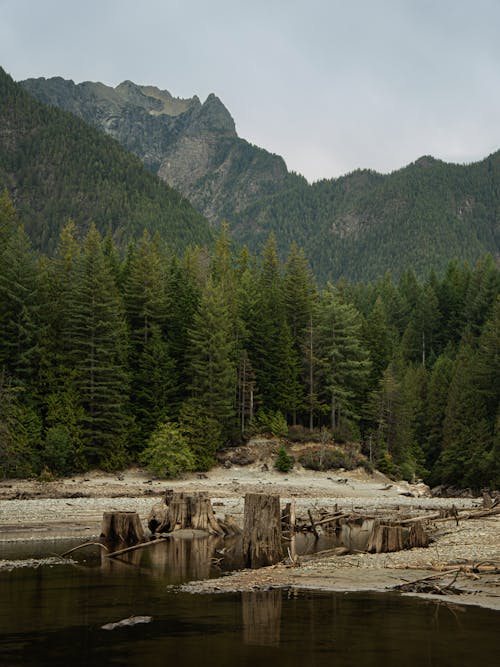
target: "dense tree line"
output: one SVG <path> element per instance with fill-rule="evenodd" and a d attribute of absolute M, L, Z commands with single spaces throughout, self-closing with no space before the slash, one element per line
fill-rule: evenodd
<path fill-rule="evenodd" d="M 115 470 L 137 460 L 150 463 L 160 457 L 167 474 L 182 468 L 209 469 L 220 447 L 240 442 L 255 430 L 316 432 L 325 428 L 337 442 L 362 441 L 366 455 L 381 469 L 393 475 L 468 486 L 499 485 L 500 479 L 500 297 L 500 272 L 491 257 L 485 256 L 473 267 L 453 261 L 441 277 L 432 274 L 422 283 L 409 268 L 396 283 L 389 274 L 370 284 L 328 283 L 320 290 L 300 249 L 293 244 L 286 261 L 280 261 L 272 235 L 257 256 L 244 248 L 236 254 L 226 228 L 222 230 L 212 251 L 196 247 L 179 256 L 147 233 L 120 256 L 110 237 L 103 238 L 93 225 L 82 237 L 72 221 L 63 230 L 53 259 L 35 253 L 6 193 L 0 201 L 0 473 L 5 476 L 34 474 L 46 469 L 58 474 L 95 466 Z"/>

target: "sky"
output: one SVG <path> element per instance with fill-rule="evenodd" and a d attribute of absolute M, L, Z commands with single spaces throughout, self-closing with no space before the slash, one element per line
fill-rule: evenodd
<path fill-rule="evenodd" d="M 175 96 L 206 98 L 211 91 L 221 99 L 234 118 L 239 136 L 284 158 L 289 169 L 302 174 L 310 181 L 336 177 L 362 167 L 389 173 L 427 154 L 451 162 L 470 163 L 500 149 L 500 2 L 496 0 L 0 0 L 0 65 L 15 78 L 61 76 L 78 82 L 89 80 L 115 85 L 126 79 L 168 90 Z"/>

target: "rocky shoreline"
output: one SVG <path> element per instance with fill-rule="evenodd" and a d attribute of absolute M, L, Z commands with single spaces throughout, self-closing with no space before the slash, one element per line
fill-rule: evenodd
<path fill-rule="evenodd" d="M 134 470 L 118 475 L 93 473 L 83 477 L 44 483 L 32 480 L 14 480 L 0 484 L 0 543 L 49 539 L 74 538 L 83 542 L 98 535 L 103 512 L 113 510 L 136 510 L 144 522 L 157 497 L 167 488 L 188 491 L 206 491 L 210 496 L 217 515 L 230 514 L 241 521 L 244 493 L 259 491 L 280 494 L 282 504 L 295 497 L 298 514 L 307 513 L 306 509 L 337 506 L 351 511 L 389 512 L 393 515 L 422 514 L 454 506 L 459 510 L 474 510 L 481 506 L 482 498 L 433 498 L 421 487 L 392 483 L 381 475 L 369 475 L 363 471 L 342 471 L 341 475 L 295 470 L 284 476 L 256 465 L 230 469 L 218 468 L 203 476 L 194 475 L 175 481 L 151 480 L 144 471 Z M 418 593 L 434 599 L 459 604 L 473 604 L 500 610 L 500 575 L 474 571 L 477 564 L 490 563 L 500 567 L 500 515 L 457 522 L 452 519 L 431 526 L 432 543 L 429 547 L 381 554 L 356 553 L 345 556 L 321 556 L 299 560 L 299 564 L 283 564 L 258 570 L 243 570 L 223 577 L 186 584 L 182 590 L 199 593 L 266 589 L 275 587 L 329 591 L 389 591 L 400 585 L 429 577 L 441 583 L 442 593 Z M 448 584 L 452 579 L 455 593 L 447 595 Z"/>

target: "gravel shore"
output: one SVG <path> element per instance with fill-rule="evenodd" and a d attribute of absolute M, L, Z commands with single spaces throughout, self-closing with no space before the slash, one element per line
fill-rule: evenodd
<path fill-rule="evenodd" d="M 432 498 L 423 486 L 391 482 L 381 474 L 369 475 L 363 471 L 320 473 L 299 469 L 284 475 L 254 466 L 213 469 L 207 476 L 192 475 L 182 480 L 171 481 L 153 480 L 143 470 L 131 470 L 119 475 L 99 473 L 46 483 L 32 480 L 14 480 L 0 484 L 0 542 L 71 538 L 87 540 L 98 536 L 103 512 L 113 510 L 136 510 L 144 523 L 152 506 L 166 487 L 181 491 L 206 491 L 211 497 L 216 514 L 222 518 L 228 513 L 241 523 L 244 493 L 260 491 L 279 494 L 283 505 L 293 497 L 296 501 L 298 515 L 305 515 L 308 509 L 335 508 L 379 514 L 419 515 L 453 506 L 460 510 L 471 510 L 481 506 L 480 498 Z M 500 515 L 463 521 L 457 526 L 453 520 L 437 524 L 432 529 L 433 542 L 429 548 L 408 550 L 387 554 L 357 554 L 338 557 L 317 558 L 293 567 L 281 565 L 254 571 L 244 571 L 216 580 L 196 582 L 184 588 L 195 592 L 232 591 L 281 586 L 327 590 L 383 590 L 430 575 L 439 567 L 490 562 L 500 567 Z M 463 604 L 478 604 L 500 610 L 500 577 L 494 574 L 468 575 L 460 572 L 454 585 L 464 592 L 458 596 L 440 596 L 440 599 Z"/>

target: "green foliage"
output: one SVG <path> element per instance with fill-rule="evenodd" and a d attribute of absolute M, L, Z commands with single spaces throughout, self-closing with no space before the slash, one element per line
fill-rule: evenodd
<path fill-rule="evenodd" d="M 288 431 L 288 427 L 286 419 L 280 411 L 266 410 L 262 407 L 257 413 L 254 421 L 252 425 L 253 429 L 256 433 L 268 433 L 275 437 L 282 437 L 286 435 Z"/>
<path fill-rule="evenodd" d="M 331 446 L 311 449 L 300 456 L 299 461 L 305 468 L 320 471 L 324 471 L 342 468 L 349 470 L 353 470 L 361 464 L 362 457 L 351 449 L 337 447 Z"/>
<path fill-rule="evenodd" d="M 210 469 L 215 463 L 215 458 L 216 452 L 224 445 L 224 438 L 222 434 L 222 424 L 201 408 L 200 405 L 196 399 L 190 399 L 185 402 L 182 407 L 179 418 L 180 427 L 184 436 L 186 439 L 194 456 L 195 466 L 195 470 L 205 471 Z"/>
<path fill-rule="evenodd" d="M 164 422 L 159 424 L 152 434 L 149 440 L 146 448 L 142 453 L 140 459 L 143 464 L 147 466 L 150 471 L 159 477 L 166 478 L 176 478 L 181 476 L 185 472 L 193 470 L 195 466 L 195 459 L 186 439 L 183 435 L 179 427 L 169 422 Z"/>
<path fill-rule="evenodd" d="M 74 450 L 69 431 L 64 425 L 58 424 L 48 429 L 46 434 L 41 456 L 43 465 L 47 467 L 52 473 L 59 475 L 66 475 L 73 471 L 73 458 Z"/>
<path fill-rule="evenodd" d="M 294 460 L 292 456 L 287 453 L 285 446 L 281 445 L 278 450 L 276 459 L 274 463 L 274 467 L 280 472 L 285 473 L 289 472 L 294 466 Z"/>

